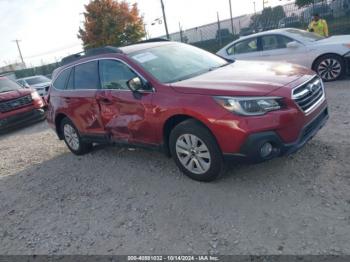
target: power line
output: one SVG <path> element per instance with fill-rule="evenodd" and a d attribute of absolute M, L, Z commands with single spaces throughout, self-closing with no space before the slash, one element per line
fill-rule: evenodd
<path fill-rule="evenodd" d="M 54 53 L 57 53 L 71 48 L 80 46 L 81 48 L 81 44 L 76 43 L 76 44 L 67 45 L 62 47 L 50 50 L 37 54 L 25 57 L 27 58 L 25 59 L 33 58 L 46 55 Z"/>

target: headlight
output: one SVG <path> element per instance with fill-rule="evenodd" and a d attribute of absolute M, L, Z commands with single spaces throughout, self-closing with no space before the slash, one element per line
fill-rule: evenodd
<path fill-rule="evenodd" d="M 230 111 L 240 115 L 253 116 L 258 115 L 262 115 L 270 111 L 278 110 L 283 108 L 284 104 L 283 102 L 283 98 L 279 97 L 213 97 L 221 106 Z"/>
<path fill-rule="evenodd" d="M 36 100 L 41 98 L 37 91 L 33 91 L 31 94 L 32 100 Z"/>
<path fill-rule="evenodd" d="M 350 48 L 350 43 L 346 43 L 348 44 L 343 44 L 345 47 Z"/>

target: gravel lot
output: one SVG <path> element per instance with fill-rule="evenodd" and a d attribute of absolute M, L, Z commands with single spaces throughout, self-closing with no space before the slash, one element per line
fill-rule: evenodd
<path fill-rule="evenodd" d="M 207 254 L 350 254 L 350 112 L 350 80 L 326 84 L 328 95 L 331 117 L 326 127 L 297 154 L 256 165 L 229 165 L 222 179 L 213 183 L 201 183 L 190 180 L 179 172 L 173 161 L 159 153 L 140 150 L 131 150 L 115 147 L 99 147 L 90 154 L 80 157 L 72 155 L 44 122 L 0 137 L 0 254 Z"/>

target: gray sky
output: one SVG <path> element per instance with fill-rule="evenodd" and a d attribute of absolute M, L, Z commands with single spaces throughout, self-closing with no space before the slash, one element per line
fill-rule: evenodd
<path fill-rule="evenodd" d="M 81 51 L 81 42 L 77 37 L 78 27 L 82 26 L 84 6 L 90 0 L 0 0 L 0 15 L 1 19 L 0 30 L 0 67 L 20 60 L 17 48 L 14 39 L 21 39 L 20 45 L 25 61 L 29 66 L 52 62 L 72 53 Z M 229 18 L 229 0 L 164 0 L 168 23 L 169 33 L 178 31 L 180 21 L 183 29 L 187 29 L 216 21 L 216 12 L 219 12 L 220 19 L 224 19 Z M 150 25 L 154 20 L 162 16 L 160 0 L 127 0 L 131 3 L 137 2 L 139 6 L 140 12 L 143 15 L 147 30 L 151 37 L 165 35 L 164 24 Z M 253 4 L 254 0 L 232 0 L 232 6 L 233 16 L 238 16 L 244 14 L 253 12 Z M 288 3 L 288 0 L 269 0 L 269 5 L 275 5 L 279 3 Z M 262 9 L 262 0 L 255 0 L 257 12 Z"/>

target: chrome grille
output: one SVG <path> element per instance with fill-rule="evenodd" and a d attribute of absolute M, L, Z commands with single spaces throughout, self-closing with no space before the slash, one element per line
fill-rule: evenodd
<path fill-rule="evenodd" d="M 27 95 L 29 96 L 24 96 L 16 99 L 10 100 L 4 102 L 0 102 L 0 112 L 4 113 L 24 106 L 28 105 L 32 103 L 32 99 L 31 95 Z"/>
<path fill-rule="evenodd" d="M 314 109 L 319 103 L 319 102 L 323 100 L 325 96 L 323 83 L 321 79 L 318 77 L 314 77 L 313 79 L 294 89 L 293 88 L 292 94 L 292 98 L 300 108 L 303 112 L 307 113 Z"/>

